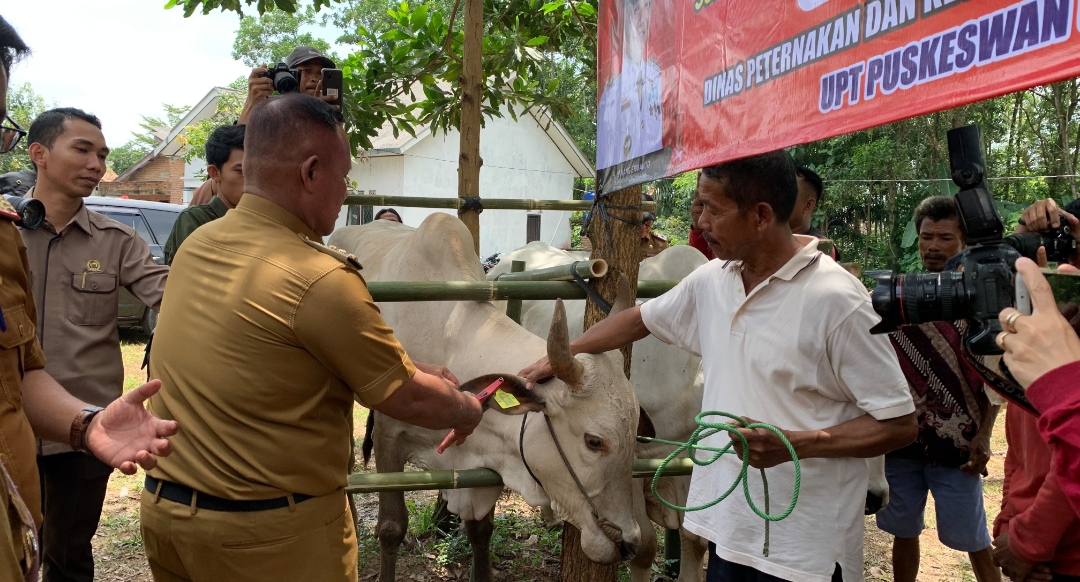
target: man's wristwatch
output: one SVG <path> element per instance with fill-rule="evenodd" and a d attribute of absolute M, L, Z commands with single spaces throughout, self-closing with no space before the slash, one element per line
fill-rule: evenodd
<path fill-rule="evenodd" d="M 76 451 L 87 451 L 86 438 L 86 432 L 93 418 L 104 409 L 100 407 L 91 406 L 81 410 L 73 420 L 71 426 L 69 441 L 70 446 Z"/>

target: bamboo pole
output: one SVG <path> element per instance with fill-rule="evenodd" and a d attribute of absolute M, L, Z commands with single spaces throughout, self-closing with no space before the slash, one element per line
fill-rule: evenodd
<path fill-rule="evenodd" d="M 423 471 L 411 471 L 395 473 L 377 473 L 353 474 L 348 477 L 348 484 L 344 491 L 350 494 L 362 494 L 393 491 L 405 491 L 447 489 L 459 489 L 480 487 L 501 486 L 503 482 L 499 474 L 491 469 L 479 469 Z M 660 465 L 661 459 L 639 459 L 634 462 L 632 476 L 636 478 L 653 476 Z M 691 475 L 693 467 L 692 461 L 687 458 L 677 458 L 670 463 L 662 475 L 670 477 Z"/>
<path fill-rule="evenodd" d="M 375 302 L 434 301 L 495 301 L 515 299 L 540 300 L 569 299 L 586 299 L 586 292 L 574 283 L 567 281 L 377 281 L 366 284 Z M 652 280 L 638 282 L 637 297 L 642 298 L 658 297 L 676 285 L 677 281 Z"/>
<path fill-rule="evenodd" d="M 606 275 L 608 268 L 606 261 L 601 260 L 588 260 L 545 268 L 519 272 L 513 271 L 493 276 L 489 273 L 488 280 L 509 281 L 569 281 L 574 279 L 573 274 L 575 273 L 582 278 L 599 278 Z M 516 264 L 520 261 L 512 261 Z"/>
<path fill-rule="evenodd" d="M 390 206 L 447 209 L 460 209 L 462 202 L 460 198 L 399 196 L 368 195 L 353 195 L 346 198 L 344 205 Z M 587 211 L 592 207 L 593 201 L 576 200 L 513 199 L 483 198 L 482 203 L 485 209 L 496 210 L 519 210 L 540 211 L 544 210 L 561 211 Z M 656 202 L 644 201 L 640 203 L 643 211 L 656 212 Z"/>
<path fill-rule="evenodd" d="M 521 321 L 522 300 L 518 299 L 507 301 L 506 312 L 507 316 L 520 325 Z M 526 265 L 526 261 L 513 260 L 511 264 L 511 273 L 520 273 L 525 271 Z"/>

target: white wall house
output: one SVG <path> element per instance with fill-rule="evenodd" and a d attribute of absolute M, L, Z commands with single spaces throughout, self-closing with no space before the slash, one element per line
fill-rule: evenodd
<path fill-rule="evenodd" d="M 480 198 L 547 199 L 572 199 L 574 178 L 594 177 L 594 169 L 561 125 L 544 113 L 525 114 L 515 120 L 506 113 L 503 118 L 487 119 L 480 138 L 483 163 L 480 173 Z M 416 138 L 404 132 L 395 137 L 388 126 L 380 129 L 365 157 L 355 161 L 350 175 L 359 193 L 400 196 L 453 198 L 457 196 L 457 163 L 459 152 L 459 132 L 433 135 L 430 130 L 418 131 Z M 480 215 L 481 257 L 498 252 L 506 253 L 531 241 L 529 234 L 556 247 L 570 248 L 570 212 L 554 211 L 486 210 Z M 213 116 L 221 94 L 232 89 L 214 88 L 204 97 L 155 149 L 155 155 L 183 156 L 185 127 Z M 205 160 L 195 158 L 184 166 L 184 202 L 190 201 L 192 190 L 200 184 L 205 173 Z M 452 210 L 395 207 L 407 225 L 417 226 L 432 212 L 457 213 Z M 359 221 L 359 208 L 350 213 L 346 207 L 339 216 L 338 227 Z M 373 207 L 375 214 L 384 207 Z"/>

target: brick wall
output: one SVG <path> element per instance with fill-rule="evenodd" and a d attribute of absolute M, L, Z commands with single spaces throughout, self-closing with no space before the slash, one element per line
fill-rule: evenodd
<path fill-rule="evenodd" d="M 184 160 L 180 158 L 173 159 L 166 156 L 159 156 L 144 165 L 122 181 L 104 182 L 99 185 L 99 193 L 104 196 L 127 196 L 132 199 L 145 200 L 183 204 L 183 179 L 185 168 Z"/>

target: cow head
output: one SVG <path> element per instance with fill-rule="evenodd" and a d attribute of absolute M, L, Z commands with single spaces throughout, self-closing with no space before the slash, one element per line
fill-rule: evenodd
<path fill-rule="evenodd" d="M 488 401 L 490 408 L 507 415 L 521 415 L 530 412 L 520 441 L 523 459 L 518 471 L 503 471 L 504 482 L 518 491 L 536 490 L 529 469 L 539 482 L 557 516 L 581 529 L 581 545 L 586 555 L 597 563 L 610 563 L 633 556 L 640 539 L 640 530 L 634 518 L 631 474 L 640 411 L 631 385 L 624 375 L 621 359 L 615 354 L 571 356 L 565 310 L 560 300 L 556 308 L 547 345 L 548 358 L 555 373 L 554 379 L 527 391 L 524 379 L 507 374 L 501 390 L 510 395 L 497 395 Z M 467 383 L 473 388 L 482 388 L 497 376 L 486 376 Z"/>

